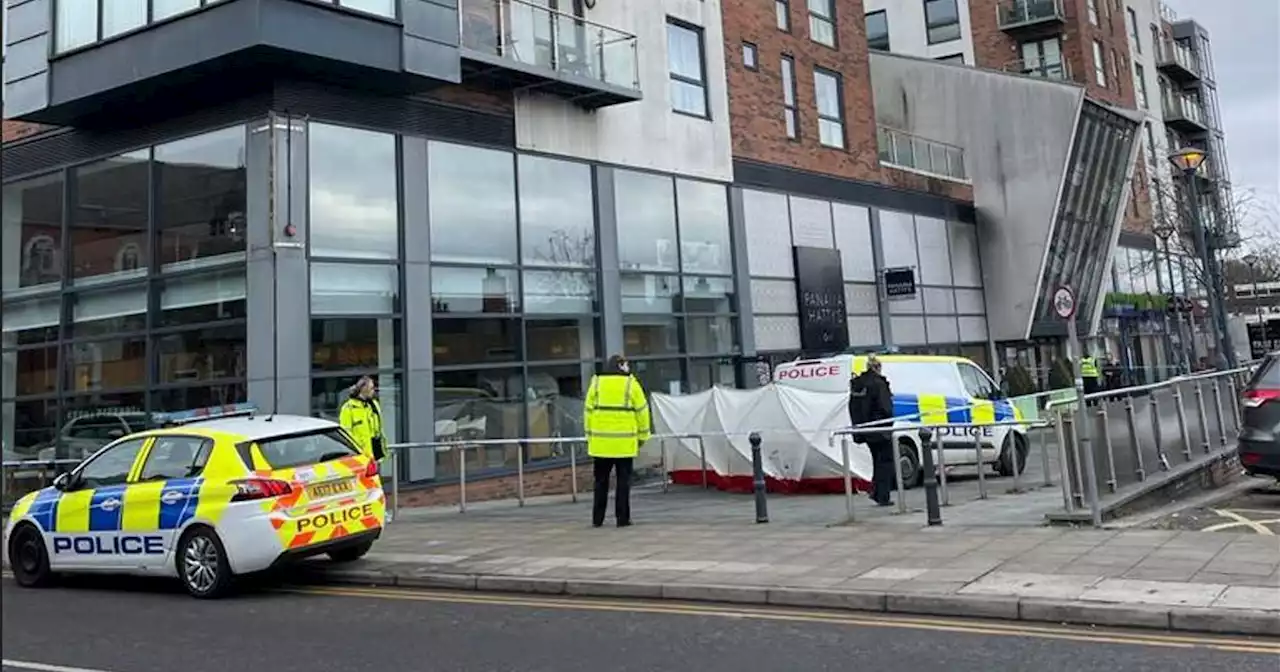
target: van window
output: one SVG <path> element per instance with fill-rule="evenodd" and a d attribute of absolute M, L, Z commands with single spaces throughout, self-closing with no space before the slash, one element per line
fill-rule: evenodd
<path fill-rule="evenodd" d="M 985 373 L 972 364 L 962 362 L 958 364 L 962 381 L 966 389 L 967 396 L 982 399 L 994 399 L 1000 396 L 999 389 Z"/>
<path fill-rule="evenodd" d="M 888 379 L 892 392 L 896 394 L 940 394 L 950 396 L 959 396 L 963 394 L 956 379 L 955 366 L 952 362 L 897 362 L 882 360 L 882 374 Z"/>

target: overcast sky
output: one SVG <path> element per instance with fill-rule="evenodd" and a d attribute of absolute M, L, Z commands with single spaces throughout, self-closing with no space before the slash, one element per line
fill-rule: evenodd
<path fill-rule="evenodd" d="M 1253 188 L 1259 198 L 1269 202 L 1273 217 L 1280 208 L 1280 43 L 1280 0 L 1164 0 L 1182 18 L 1193 18 L 1209 31 L 1212 44 L 1212 53 L 1233 188 Z"/>

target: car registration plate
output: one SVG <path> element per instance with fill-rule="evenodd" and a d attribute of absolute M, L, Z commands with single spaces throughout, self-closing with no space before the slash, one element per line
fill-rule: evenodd
<path fill-rule="evenodd" d="M 354 481 L 350 479 L 332 481 L 308 486 L 307 490 L 308 498 L 315 499 L 325 498 L 352 492 L 354 489 Z"/>

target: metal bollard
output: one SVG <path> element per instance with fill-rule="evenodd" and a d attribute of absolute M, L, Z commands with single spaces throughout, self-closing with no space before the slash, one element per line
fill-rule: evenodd
<path fill-rule="evenodd" d="M 1203 391 L 1199 381 L 1193 381 L 1195 392 L 1195 396 L 1197 407 L 1197 414 L 1200 425 L 1200 438 L 1203 451 L 1208 454 L 1211 450 L 1211 444 L 1208 426 L 1207 425 L 1207 415 L 1203 396 Z M 1186 456 L 1188 462 L 1191 458 L 1189 447 Z"/>
<path fill-rule="evenodd" d="M 660 465 L 662 484 L 662 492 L 665 493 L 669 492 L 669 484 L 670 480 L 668 462 L 668 454 L 666 442 L 666 437 L 659 438 L 660 452 Z"/>
<path fill-rule="evenodd" d="M 927 522 L 928 526 L 938 526 L 942 524 L 938 494 L 938 483 L 934 466 L 932 439 L 932 432 L 926 428 L 921 428 L 919 432 L 924 483 L 926 504 Z M 939 455 L 943 451 L 939 450 Z"/>
<path fill-rule="evenodd" d="M 905 514 L 907 510 L 905 494 L 905 485 L 902 470 L 902 458 L 900 449 L 896 441 L 891 441 L 891 445 L 895 479 L 895 487 L 897 495 L 897 508 L 899 514 Z"/>
<path fill-rule="evenodd" d="M 945 447 L 939 442 L 936 451 L 936 469 L 941 497 L 941 503 L 944 507 L 950 505 L 949 497 L 948 476 L 946 464 Z"/>
<path fill-rule="evenodd" d="M 709 476 L 708 472 L 704 439 L 700 434 L 694 438 L 698 442 L 701 467 L 701 474 L 702 486 L 704 490 L 709 489 Z"/>
<path fill-rule="evenodd" d="M 574 504 L 578 502 L 578 483 L 576 457 L 576 443 L 569 443 L 570 468 L 571 472 L 571 500 Z"/>
<path fill-rule="evenodd" d="M 1187 424 L 1185 401 L 1180 385 L 1175 384 L 1173 387 L 1173 395 L 1179 430 L 1179 434 L 1183 447 L 1184 454 L 1189 460 L 1192 450 L 1191 445 L 1191 441 Z M 1163 450 L 1161 450 L 1162 468 L 1167 471 L 1169 468 L 1168 461 Z"/>
<path fill-rule="evenodd" d="M 1113 444 L 1109 431 L 1104 431 L 1103 440 L 1107 458 L 1108 478 L 1107 484 L 1111 492 L 1116 492 L 1118 488 L 1118 483 L 1115 470 L 1115 464 Z M 1101 420 L 1101 426 L 1105 428 L 1108 426 L 1108 415 L 1105 401 L 1101 400 L 1094 414 Z"/>
<path fill-rule="evenodd" d="M 1059 412 L 1055 424 L 1055 428 L 1059 455 L 1060 475 L 1064 505 L 1064 510 L 1070 512 L 1075 510 L 1073 492 L 1073 484 L 1072 473 L 1067 455 L 1065 425 L 1070 420 L 1063 414 Z"/>
<path fill-rule="evenodd" d="M 1131 395 L 1124 398 L 1124 408 L 1129 439 L 1135 460 L 1135 474 L 1139 482 L 1146 480 L 1146 472 L 1141 442 L 1136 427 L 1136 413 Z"/>
<path fill-rule="evenodd" d="M 1024 461 L 1018 449 L 1018 442 L 1015 440 L 1011 442 L 1011 460 L 1013 483 L 1012 493 L 1019 493 L 1023 492 L 1021 488 L 1020 479 L 1020 472 Z"/>
<path fill-rule="evenodd" d="M 841 452 L 843 471 L 843 479 L 847 522 L 855 522 L 855 515 L 853 490 L 850 457 L 850 437 L 844 434 L 841 438 Z"/>
<path fill-rule="evenodd" d="M 524 457 L 525 453 L 524 446 L 524 442 L 516 442 L 517 454 L 517 489 L 518 503 L 521 508 L 525 505 L 524 470 Z"/>
<path fill-rule="evenodd" d="M 399 450 L 393 448 L 390 452 L 390 456 L 392 464 L 392 481 L 391 485 L 392 489 L 392 500 L 391 521 L 398 517 L 400 509 L 399 493 L 400 477 Z"/>
<path fill-rule="evenodd" d="M 769 523 L 766 496 L 766 482 L 762 457 L 761 444 L 762 440 L 758 432 L 752 432 L 749 436 L 752 454 L 753 481 L 755 501 L 756 517 L 756 523 Z"/>
<path fill-rule="evenodd" d="M 978 479 L 979 499 L 983 500 L 988 499 L 987 487 L 985 477 L 985 463 L 984 465 L 981 437 L 981 432 L 974 433 L 974 444 L 976 460 L 976 467 Z"/>
<path fill-rule="evenodd" d="M 1219 383 L 1219 379 L 1215 378 L 1212 382 L 1213 386 L 1213 391 L 1215 415 L 1218 424 L 1219 432 L 1220 445 L 1224 447 L 1228 444 L 1227 432 L 1222 401 L 1222 397 Z"/>
<path fill-rule="evenodd" d="M 466 448 L 458 445 L 457 449 L 459 457 L 459 513 L 466 513 Z"/>
<path fill-rule="evenodd" d="M 1052 487 L 1053 483 L 1051 475 L 1051 463 L 1047 449 L 1046 440 L 1047 426 L 1039 426 L 1034 430 L 1041 457 L 1043 476 L 1043 487 Z"/>

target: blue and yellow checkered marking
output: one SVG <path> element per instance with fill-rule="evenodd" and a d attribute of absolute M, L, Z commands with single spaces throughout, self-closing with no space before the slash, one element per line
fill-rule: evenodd
<path fill-rule="evenodd" d="M 43 532 L 71 533 L 125 531 L 138 532 L 179 529 L 196 516 L 203 477 L 107 486 L 65 493 L 50 487 L 37 493 L 26 513 Z"/>
<path fill-rule="evenodd" d="M 893 414 L 895 419 L 906 422 L 918 422 L 922 424 L 983 424 L 987 423 L 1015 421 L 1020 419 L 1013 405 L 1005 400 L 993 401 L 928 394 L 917 395 L 909 394 L 893 394 Z"/>

